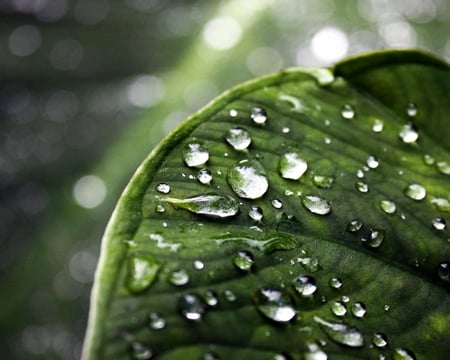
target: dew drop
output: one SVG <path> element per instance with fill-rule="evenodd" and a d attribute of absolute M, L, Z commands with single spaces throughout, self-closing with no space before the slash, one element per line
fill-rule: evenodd
<path fill-rule="evenodd" d="M 356 302 L 352 304 L 350 309 L 353 316 L 360 318 L 364 317 L 366 313 L 366 309 L 365 305 L 361 302 Z"/>
<path fill-rule="evenodd" d="M 363 170 L 362 169 L 358 169 L 356 175 L 358 178 L 364 178 L 365 175 Z"/>
<path fill-rule="evenodd" d="M 194 269 L 199 270 L 203 270 L 205 265 L 204 264 L 203 262 L 199 260 L 195 260 L 194 263 Z"/>
<path fill-rule="evenodd" d="M 208 195 L 200 195 L 193 197 L 184 199 L 168 198 L 162 199 L 162 201 L 168 202 L 175 206 L 189 211 L 196 214 L 219 218 L 224 218 L 234 216 L 238 213 L 239 209 L 238 203 L 232 196 Z"/>
<path fill-rule="evenodd" d="M 179 298 L 178 305 L 180 311 L 183 316 L 188 320 L 196 321 L 201 319 L 205 312 L 205 304 L 200 297 L 195 294 L 189 293 Z"/>
<path fill-rule="evenodd" d="M 341 116 L 345 119 L 353 119 L 355 115 L 355 112 L 353 107 L 349 104 L 344 104 L 341 110 Z"/>
<path fill-rule="evenodd" d="M 359 219 L 355 219 L 350 221 L 346 228 L 347 231 L 350 232 L 354 233 L 359 231 L 362 228 L 363 224 Z"/>
<path fill-rule="evenodd" d="M 229 114 L 231 117 L 236 117 L 238 115 L 238 111 L 235 109 L 230 109 Z"/>
<path fill-rule="evenodd" d="M 254 296 L 254 300 L 256 307 L 260 313 L 269 319 L 278 322 L 288 322 L 294 318 L 296 314 L 296 312 L 293 306 L 292 300 L 289 295 L 280 290 L 272 288 L 261 288 Z"/>
<path fill-rule="evenodd" d="M 174 271 L 170 274 L 169 281 L 172 285 L 179 286 L 185 285 L 190 281 L 189 276 L 186 270 L 182 269 Z"/>
<path fill-rule="evenodd" d="M 232 290 L 228 289 L 227 289 L 223 292 L 225 299 L 229 302 L 234 302 L 237 298 L 235 294 Z"/>
<path fill-rule="evenodd" d="M 304 159 L 300 157 L 299 153 L 292 151 L 284 154 L 280 157 L 278 167 L 279 165 L 279 171 L 281 176 L 285 179 L 298 180 L 306 172 L 308 167 L 307 163 Z"/>
<path fill-rule="evenodd" d="M 382 211 L 388 214 L 394 214 L 396 210 L 396 206 L 394 202 L 387 200 L 382 200 L 379 202 L 379 206 Z"/>
<path fill-rule="evenodd" d="M 341 297 L 341 301 L 345 303 L 351 302 L 350 301 L 350 297 L 346 295 L 344 295 Z"/>
<path fill-rule="evenodd" d="M 271 199 L 271 205 L 276 209 L 281 209 L 283 206 L 283 202 L 281 200 L 277 199 L 273 199 L 272 201 Z"/>
<path fill-rule="evenodd" d="M 255 107 L 251 110 L 251 114 L 250 116 L 252 120 L 255 124 L 262 125 L 266 123 L 267 119 L 267 115 L 264 109 L 263 109 L 259 107 Z"/>
<path fill-rule="evenodd" d="M 254 257 L 252 253 L 244 250 L 245 251 L 239 251 L 233 259 L 233 262 L 236 267 L 240 270 L 245 272 L 250 271 L 250 270 L 254 263 Z"/>
<path fill-rule="evenodd" d="M 195 167 L 203 165 L 209 160 L 209 153 L 207 149 L 199 143 L 193 142 L 187 144 L 184 149 L 183 154 L 183 159 L 185 163 L 188 167 Z"/>
<path fill-rule="evenodd" d="M 366 245 L 372 248 L 376 248 L 380 247 L 384 240 L 385 234 L 384 230 L 382 229 L 370 229 L 368 236 L 361 239 L 362 242 Z"/>
<path fill-rule="evenodd" d="M 164 213 L 166 211 L 165 207 L 161 204 L 157 204 L 155 208 L 155 211 L 159 213 Z"/>
<path fill-rule="evenodd" d="M 282 130 L 283 133 L 286 134 L 290 132 L 290 128 L 286 127 L 283 127 Z"/>
<path fill-rule="evenodd" d="M 219 301 L 219 299 L 217 293 L 213 290 L 206 290 L 203 297 L 204 300 L 207 305 L 212 307 L 217 305 Z"/>
<path fill-rule="evenodd" d="M 228 132 L 225 138 L 229 145 L 230 145 L 236 150 L 244 150 L 248 148 L 248 147 L 251 143 L 251 139 L 250 135 L 248 131 L 244 129 L 239 127 L 234 127 L 236 128 L 231 128 Z"/>
<path fill-rule="evenodd" d="M 363 182 L 359 181 L 355 183 L 355 187 L 359 192 L 363 193 L 367 193 L 369 190 L 369 185 Z"/>
<path fill-rule="evenodd" d="M 362 347 L 364 344 L 364 340 L 363 335 L 360 330 L 345 323 L 339 322 L 331 322 L 327 321 L 315 316 L 314 319 L 321 327 L 330 339 L 340 344 L 345 345 L 351 347 Z"/>
<path fill-rule="evenodd" d="M 423 156 L 423 160 L 426 165 L 430 166 L 434 164 L 435 162 L 435 158 L 428 154 L 426 154 Z"/>
<path fill-rule="evenodd" d="M 450 264 L 447 262 L 443 262 L 439 264 L 438 271 L 438 275 L 441 280 L 446 282 L 449 283 L 450 281 Z"/>
<path fill-rule="evenodd" d="M 159 330 L 163 329 L 166 325 L 166 321 L 164 317 L 162 317 L 159 313 L 153 312 L 151 312 L 150 314 L 149 312 L 147 324 L 150 329 L 155 330 Z"/>
<path fill-rule="evenodd" d="M 375 119 L 374 123 L 372 127 L 373 132 L 378 133 L 382 132 L 384 127 L 384 123 L 379 119 Z"/>
<path fill-rule="evenodd" d="M 372 340 L 373 345 L 377 347 L 378 348 L 385 348 L 388 344 L 387 336 L 382 333 L 374 333 Z"/>
<path fill-rule="evenodd" d="M 430 202 L 432 203 L 437 210 L 445 212 L 450 213 L 450 202 L 448 199 L 442 198 L 432 198 Z"/>
<path fill-rule="evenodd" d="M 257 222 L 258 222 L 262 221 L 263 217 L 263 211 L 259 206 L 253 205 L 249 211 L 249 213 L 248 214 L 251 219 Z"/>
<path fill-rule="evenodd" d="M 404 189 L 404 194 L 411 199 L 419 201 L 424 199 L 426 196 L 426 189 L 422 186 L 418 184 L 411 184 Z"/>
<path fill-rule="evenodd" d="M 446 227 L 446 221 L 442 218 L 434 218 L 432 221 L 432 226 L 437 230 L 444 230 Z"/>
<path fill-rule="evenodd" d="M 304 360 L 327 360 L 328 358 L 327 354 L 320 348 L 318 344 L 314 343 L 309 343 L 311 344 L 307 344 L 307 351 L 305 351 L 304 356 Z"/>
<path fill-rule="evenodd" d="M 412 143 L 416 141 L 419 137 L 419 135 L 415 127 L 410 123 L 408 123 L 403 126 L 400 131 L 399 134 L 400 139 L 405 143 Z"/>
<path fill-rule="evenodd" d="M 313 183 L 316 187 L 324 189 L 328 189 L 331 188 L 334 182 L 334 177 L 318 175 L 314 175 L 313 179 Z"/>
<path fill-rule="evenodd" d="M 342 280 L 336 277 L 334 277 L 330 279 L 330 286 L 335 289 L 340 289 L 342 286 L 343 285 Z"/>
<path fill-rule="evenodd" d="M 308 195 L 310 196 L 304 196 L 302 199 L 302 205 L 312 213 L 320 215 L 326 215 L 330 213 L 331 211 L 331 203 L 327 200 L 321 197 L 313 195 Z"/>
<path fill-rule="evenodd" d="M 367 158 L 366 163 L 369 168 L 374 169 L 378 167 L 379 166 L 379 162 L 375 156 L 372 155 Z"/>
<path fill-rule="evenodd" d="M 416 360 L 415 354 L 411 351 L 407 349 L 403 348 L 396 348 L 398 349 L 394 349 L 392 356 L 393 360 Z"/>
<path fill-rule="evenodd" d="M 448 162 L 444 161 L 441 161 L 437 162 L 436 166 L 439 172 L 440 172 L 445 175 L 450 175 L 450 164 Z"/>
<path fill-rule="evenodd" d="M 128 263 L 128 275 L 126 283 L 128 290 L 133 293 L 139 293 L 145 290 L 155 281 L 157 274 L 160 269 L 161 265 L 152 257 L 148 255 L 142 255 L 129 258 Z"/>
<path fill-rule="evenodd" d="M 256 199 L 262 197 L 267 191 L 269 187 L 269 183 L 264 169 L 260 162 L 256 160 L 242 160 L 231 168 L 228 173 L 227 178 L 228 183 L 232 189 L 239 197 L 249 199 Z"/>
<path fill-rule="evenodd" d="M 197 180 L 201 183 L 207 185 L 208 185 L 211 183 L 212 179 L 212 172 L 205 168 L 201 169 L 200 169 L 197 174 Z"/>
<path fill-rule="evenodd" d="M 310 276 L 306 275 L 299 275 L 294 281 L 293 285 L 295 290 L 302 296 L 308 296 L 312 295 L 316 292 L 317 288 L 316 282 L 314 278 Z"/>
<path fill-rule="evenodd" d="M 147 360 L 152 358 L 153 354 L 151 349 L 147 346 L 141 343 L 135 342 L 133 342 L 131 346 L 131 355 L 134 360 Z"/>
<path fill-rule="evenodd" d="M 339 301 L 336 301 L 331 304 L 331 310 L 333 314 L 340 317 L 345 315 L 347 313 L 347 309 L 344 303 L 343 303 Z"/>
<path fill-rule="evenodd" d="M 406 112 L 409 117 L 415 117 L 417 114 L 418 110 L 416 104 L 412 102 L 410 102 L 407 106 Z"/>
<path fill-rule="evenodd" d="M 216 354 L 212 352 L 208 352 L 203 355 L 203 360 L 220 360 L 220 357 Z"/>
<path fill-rule="evenodd" d="M 160 183 L 156 186 L 156 190 L 161 193 L 166 194 L 168 194 L 171 190 L 170 185 L 166 183 Z"/>

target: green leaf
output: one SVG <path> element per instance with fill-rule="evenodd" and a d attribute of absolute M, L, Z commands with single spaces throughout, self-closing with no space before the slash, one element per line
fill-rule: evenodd
<path fill-rule="evenodd" d="M 280 359 L 378 359 L 381 355 L 396 359 L 443 358 L 450 351 L 449 248 L 449 163 L 450 66 L 419 51 L 390 51 L 366 55 L 341 62 L 332 69 L 291 69 L 243 84 L 226 93 L 195 114 L 171 134 L 144 161 L 123 193 L 106 231 L 92 296 L 90 319 L 84 347 L 84 359 L 151 359 L 225 359 L 229 358 Z M 143 261 L 149 267 L 137 273 L 145 276 L 136 280 L 136 268 Z"/>

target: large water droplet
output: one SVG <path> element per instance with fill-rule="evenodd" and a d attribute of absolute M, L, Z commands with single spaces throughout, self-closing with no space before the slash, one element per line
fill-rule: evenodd
<path fill-rule="evenodd" d="M 212 217 L 224 218 L 234 216 L 238 213 L 239 209 L 238 203 L 232 196 L 208 195 L 199 195 L 191 198 L 183 199 L 170 198 L 160 199 L 163 201 L 168 202 L 177 207 L 187 210 L 196 214 Z"/>
<path fill-rule="evenodd" d="M 166 325 L 166 321 L 165 318 L 158 313 L 154 312 L 150 312 L 148 316 L 148 320 L 147 324 L 150 329 L 155 330 L 159 330 L 163 329 Z"/>
<path fill-rule="evenodd" d="M 379 133 L 383 131 L 384 125 L 384 123 L 379 119 L 375 119 L 374 123 L 372 127 L 373 132 Z"/>
<path fill-rule="evenodd" d="M 418 110 L 416 104 L 412 102 L 409 102 L 407 106 L 406 112 L 409 117 L 415 117 L 417 114 Z"/>
<path fill-rule="evenodd" d="M 299 153 L 292 151 L 284 154 L 280 157 L 279 162 L 279 170 L 282 177 L 286 179 L 297 180 L 306 172 L 308 166 L 306 161 L 300 157 Z"/>
<path fill-rule="evenodd" d="M 161 193 L 168 194 L 171 190 L 170 185 L 166 183 L 160 183 L 156 186 L 156 190 Z"/>
<path fill-rule="evenodd" d="M 359 181 L 355 183 L 355 187 L 359 192 L 363 193 L 367 193 L 369 190 L 369 185 L 363 182 Z"/>
<path fill-rule="evenodd" d="M 253 205 L 249 211 L 249 213 L 248 214 L 251 219 L 257 222 L 258 222 L 262 221 L 263 217 L 263 211 L 259 206 Z"/>
<path fill-rule="evenodd" d="M 188 167 L 195 167 L 203 165 L 209 160 L 209 153 L 207 149 L 201 144 L 196 142 L 192 142 L 187 144 L 184 149 L 183 154 L 183 159 L 185 163 Z"/>
<path fill-rule="evenodd" d="M 418 201 L 423 200 L 426 196 L 426 190 L 422 185 L 416 184 L 409 184 L 404 191 L 405 195 L 410 198 Z"/>
<path fill-rule="evenodd" d="M 339 322 L 331 322 L 327 321 L 315 316 L 314 319 L 321 327 L 330 339 L 340 344 L 345 345 L 351 347 L 362 347 L 364 344 L 364 340 L 363 335 L 360 330 L 345 323 Z"/>
<path fill-rule="evenodd" d="M 293 285 L 295 289 L 300 295 L 304 296 L 308 296 L 312 295 L 316 292 L 317 288 L 316 282 L 314 278 L 310 276 L 304 275 L 300 275 L 294 280 L 294 284 Z"/>
<path fill-rule="evenodd" d="M 331 304 L 331 310 L 333 314 L 340 317 L 345 315 L 347 313 L 347 309 L 345 304 L 339 301 L 336 301 Z"/>
<path fill-rule="evenodd" d="M 436 230 L 440 230 L 440 231 L 445 229 L 446 227 L 446 221 L 442 218 L 434 218 L 432 221 L 432 225 Z"/>
<path fill-rule="evenodd" d="M 369 168 L 374 169 L 378 167 L 379 166 L 379 162 L 375 156 L 372 155 L 367 158 L 366 163 Z"/>
<path fill-rule="evenodd" d="M 386 335 L 382 333 L 375 333 L 372 338 L 372 343 L 378 348 L 384 348 L 388 345 L 388 341 Z"/>
<path fill-rule="evenodd" d="M 254 263 L 254 257 L 252 253 L 248 251 L 239 251 L 233 259 L 233 262 L 235 266 L 239 269 L 243 271 L 249 271 L 253 265 Z"/>
<path fill-rule="evenodd" d="M 131 345 L 131 355 L 134 360 L 147 360 L 151 359 L 153 355 L 152 351 L 148 346 L 138 342 L 133 342 Z"/>
<path fill-rule="evenodd" d="M 267 119 L 267 115 L 264 109 L 263 109 L 259 107 L 255 107 L 251 110 L 251 114 L 250 116 L 252 120 L 255 124 L 262 125 L 266 123 Z"/>
<path fill-rule="evenodd" d="M 314 174 L 313 180 L 313 184 L 319 188 L 327 189 L 331 188 L 334 182 L 334 177 L 329 176 L 315 175 Z"/>
<path fill-rule="evenodd" d="M 361 239 L 362 242 L 366 245 L 372 248 L 376 248 L 380 247 L 384 240 L 385 234 L 384 230 L 382 229 L 370 229 L 368 236 Z"/>
<path fill-rule="evenodd" d="M 212 174 L 210 170 L 203 168 L 204 169 L 200 169 L 197 174 L 197 180 L 201 183 L 207 185 L 211 183 L 212 179 Z"/>
<path fill-rule="evenodd" d="M 251 138 L 249 132 L 243 128 L 235 127 L 236 128 L 231 128 L 228 132 L 225 138 L 228 143 L 236 150 L 244 150 L 248 148 L 248 147 L 251 143 Z"/>
<path fill-rule="evenodd" d="M 128 290 L 133 293 L 138 293 L 143 291 L 147 289 L 154 281 L 161 266 L 154 258 L 149 255 L 141 255 L 129 258 L 128 263 L 128 275 L 126 283 Z"/>
<path fill-rule="evenodd" d="M 444 161 L 441 161 L 437 162 L 436 166 L 439 172 L 440 172 L 445 175 L 450 175 L 450 164 L 448 162 Z"/>
<path fill-rule="evenodd" d="M 182 269 L 174 271 L 170 274 L 169 280 L 172 285 L 179 286 L 186 285 L 189 281 L 189 276 L 186 270 Z"/>
<path fill-rule="evenodd" d="M 356 302 L 351 305 L 351 312 L 355 317 L 360 318 L 364 317 L 366 313 L 366 309 L 364 304 L 361 302 Z"/>
<path fill-rule="evenodd" d="M 335 289 L 340 289 L 342 286 L 343 285 L 342 280 L 336 277 L 334 277 L 330 279 L 330 286 Z"/>
<path fill-rule="evenodd" d="M 393 360 L 416 360 L 416 358 L 415 354 L 411 351 L 407 349 L 403 348 L 398 348 L 393 350 L 392 356 Z"/>
<path fill-rule="evenodd" d="M 251 199 L 256 199 L 262 197 L 267 192 L 269 185 L 266 173 L 261 163 L 256 160 L 242 160 L 231 168 L 228 173 L 227 180 L 230 186 L 235 193 L 242 198 Z"/>
<path fill-rule="evenodd" d="M 289 295 L 280 290 L 272 288 L 262 288 L 255 294 L 254 299 L 255 305 L 259 312 L 269 319 L 278 322 L 287 322 L 291 320 L 296 316 L 296 312 L 293 306 L 292 300 Z"/>
<path fill-rule="evenodd" d="M 382 211 L 388 214 L 394 214 L 396 210 L 396 206 L 394 202 L 387 200 L 382 200 L 379 202 L 379 206 Z"/>
<path fill-rule="evenodd" d="M 400 139 L 405 143 L 412 143 L 416 141 L 419 137 L 419 134 L 413 124 L 409 123 L 403 126 L 400 131 L 399 134 Z"/>
<path fill-rule="evenodd" d="M 195 294 L 188 293 L 190 294 L 186 294 L 179 298 L 178 305 L 179 309 L 181 313 L 186 319 L 195 321 L 200 320 L 205 312 L 205 304 L 200 297 Z"/>
<path fill-rule="evenodd" d="M 355 115 L 355 112 L 353 107 L 349 104 L 344 104 L 341 110 L 341 116 L 345 119 L 353 119 Z"/>
<path fill-rule="evenodd" d="M 434 206 L 437 210 L 445 212 L 450 213 L 450 202 L 448 199 L 442 198 L 432 198 L 430 201 Z"/>
<path fill-rule="evenodd" d="M 302 197 L 302 205 L 312 213 L 320 215 L 326 215 L 330 213 L 331 211 L 331 203 L 327 200 L 321 197 L 313 195 L 308 195 L 310 196 L 306 196 Z"/>
<path fill-rule="evenodd" d="M 350 221 L 346 228 L 347 231 L 350 232 L 354 233 L 359 231 L 362 228 L 363 224 L 359 219 L 354 219 Z"/>

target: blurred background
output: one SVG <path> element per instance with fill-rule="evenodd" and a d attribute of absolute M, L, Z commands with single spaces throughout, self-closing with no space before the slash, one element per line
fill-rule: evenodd
<path fill-rule="evenodd" d="M 0 346 L 2 359 L 79 359 L 87 319 L 90 289 L 99 252 L 102 233 L 116 201 L 135 169 L 161 138 L 190 114 L 231 86 L 251 78 L 293 66 L 326 66 L 347 56 L 374 49 L 418 47 L 450 60 L 450 0 L 243 0 L 218 1 L 196 0 L 0 0 Z"/>

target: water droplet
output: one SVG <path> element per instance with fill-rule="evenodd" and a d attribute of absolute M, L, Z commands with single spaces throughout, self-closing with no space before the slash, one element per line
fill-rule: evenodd
<path fill-rule="evenodd" d="M 209 153 L 207 149 L 202 145 L 198 143 L 194 142 L 186 145 L 183 152 L 183 159 L 185 163 L 188 167 L 195 167 L 203 165 L 209 160 Z"/>
<path fill-rule="evenodd" d="M 128 263 L 128 275 L 126 284 L 129 291 L 133 293 L 137 293 L 141 292 L 145 290 L 155 281 L 157 274 L 160 269 L 161 265 L 152 257 L 148 255 L 141 255 L 129 258 Z"/>
<path fill-rule="evenodd" d="M 345 119 L 353 119 L 355 115 L 355 112 L 353 107 L 349 104 L 346 104 L 342 107 L 341 112 L 341 116 Z"/>
<path fill-rule="evenodd" d="M 379 133 L 383 131 L 384 125 L 384 123 L 379 119 L 375 119 L 374 123 L 372 127 L 373 132 Z"/>
<path fill-rule="evenodd" d="M 163 329 L 166 325 L 166 321 L 164 317 L 163 317 L 158 313 L 154 312 L 150 312 L 148 316 L 148 320 L 147 324 L 150 329 L 155 330 L 159 330 Z"/>
<path fill-rule="evenodd" d="M 334 315 L 339 316 L 343 316 L 347 313 L 347 309 L 344 303 L 343 303 L 339 301 L 336 301 L 331 304 L 331 310 Z"/>
<path fill-rule="evenodd" d="M 200 320 L 205 312 L 205 304 L 200 297 L 195 294 L 190 293 L 186 294 L 179 298 L 178 305 L 179 309 L 181 313 L 186 319 L 195 321 Z"/>
<path fill-rule="evenodd" d="M 157 191 L 161 193 L 168 194 L 171 190 L 170 185 L 166 183 L 159 183 L 156 188 Z"/>
<path fill-rule="evenodd" d="M 208 306 L 215 306 L 218 304 L 219 300 L 217 293 L 213 290 L 206 290 L 204 294 L 203 298 L 205 302 Z"/>
<path fill-rule="evenodd" d="M 450 164 L 448 162 L 444 161 L 441 161 L 437 162 L 436 166 L 439 172 L 440 172 L 445 175 L 450 175 Z"/>
<path fill-rule="evenodd" d="M 277 199 L 273 199 L 272 201 L 271 199 L 271 205 L 276 209 L 281 209 L 283 206 L 283 204 L 281 200 Z"/>
<path fill-rule="evenodd" d="M 394 202 L 387 200 L 382 200 L 379 202 L 379 206 L 381 210 L 388 214 L 394 214 L 396 210 L 396 206 Z"/>
<path fill-rule="evenodd" d="M 249 271 L 253 265 L 254 263 L 254 257 L 252 253 L 244 250 L 245 251 L 239 251 L 233 259 L 233 262 L 235 266 L 239 269 L 243 271 Z"/>
<path fill-rule="evenodd" d="M 314 343 L 309 343 L 311 344 L 307 344 L 307 349 L 304 354 L 304 360 L 327 360 L 328 358 L 327 354 L 323 351 L 318 344 Z"/>
<path fill-rule="evenodd" d="M 292 191 L 293 190 L 285 189 L 283 193 L 285 196 L 290 196 L 294 195 L 294 192 Z"/>
<path fill-rule="evenodd" d="M 450 213 L 450 202 L 448 199 L 442 198 L 432 198 L 430 202 L 432 203 L 437 210 L 445 212 Z"/>
<path fill-rule="evenodd" d="M 375 156 L 372 155 L 367 158 L 366 163 L 369 168 L 374 169 L 378 167 L 379 166 L 379 162 Z"/>
<path fill-rule="evenodd" d="M 353 220 L 348 223 L 346 230 L 353 233 L 357 232 L 362 228 L 363 224 L 360 220 L 356 219 Z"/>
<path fill-rule="evenodd" d="M 251 110 L 251 114 L 250 116 L 252 120 L 255 124 L 262 125 L 266 123 L 267 119 L 267 115 L 264 109 L 263 109 L 259 107 L 255 107 Z"/>
<path fill-rule="evenodd" d="M 235 109 L 230 109 L 229 114 L 231 117 L 236 117 L 238 114 L 237 110 Z"/>
<path fill-rule="evenodd" d="M 302 199 L 302 205 L 312 213 L 320 215 L 326 215 L 330 213 L 331 211 L 331 203 L 327 200 L 321 197 L 313 195 L 308 195 L 310 196 L 304 196 Z"/>
<path fill-rule="evenodd" d="M 435 162 L 435 158 L 428 154 L 426 154 L 423 156 L 423 160 L 426 165 L 430 166 L 434 164 Z"/>
<path fill-rule="evenodd" d="M 284 154 L 280 157 L 279 162 L 279 169 L 281 177 L 285 179 L 298 180 L 307 170 L 308 166 L 306 161 L 300 157 L 299 153 L 292 151 Z"/>
<path fill-rule="evenodd" d="M 383 229 L 370 229 L 368 236 L 361 239 L 362 242 L 366 245 L 372 248 L 376 248 L 380 247 L 384 240 L 385 233 Z"/>
<path fill-rule="evenodd" d="M 313 180 L 313 184 L 319 188 L 327 189 L 331 188 L 334 182 L 334 177 L 318 175 L 314 175 Z"/>
<path fill-rule="evenodd" d="M 134 360 L 147 360 L 152 358 L 153 354 L 151 349 L 147 346 L 141 343 L 135 342 L 133 342 L 131 346 L 131 355 Z"/>
<path fill-rule="evenodd" d="M 356 302 L 351 305 L 351 312 L 355 317 L 360 318 L 364 317 L 366 313 L 366 309 L 364 304 L 361 302 Z"/>
<path fill-rule="evenodd" d="M 390 309 L 390 306 L 386 304 L 384 306 L 384 310 L 387 311 L 391 310 Z"/>
<path fill-rule="evenodd" d="M 363 170 L 362 169 L 358 169 L 356 175 L 358 178 L 364 178 L 365 175 Z"/>
<path fill-rule="evenodd" d="M 363 182 L 359 181 L 355 183 L 355 186 L 358 191 L 362 193 L 367 193 L 369 190 L 369 185 Z"/>
<path fill-rule="evenodd" d="M 364 339 L 361 331 L 356 328 L 344 323 L 340 322 L 332 322 L 326 321 L 316 316 L 315 315 L 314 320 L 319 324 L 330 339 L 340 344 L 345 345 L 351 347 L 362 347 L 364 344 Z"/>
<path fill-rule="evenodd" d="M 249 199 L 256 199 L 262 197 L 267 192 L 269 185 L 266 173 L 261 163 L 256 160 L 242 160 L 231 168 L 228 173 L 227 180 L 232 189 L 239 197 Z"/>
<path fill-rule="evenodd" d="M 304 275 L 300 275 L 294 280 L 294 284 L 293 285 L 295 289 L 300 295 L 304 296 L 308 296 L 312 295 L 316 292 L 317 288 L 316 282 L 314 278 L 310 276 Z"/>
<path fill-rule="evenodd" d="M 441 280 L 446 282 L 449 283 L 450 281 L 450 264 L 447 262 L 443 262 L 439 264 L 438 271 L 438 275 Z"/>
<path fill-rule="evenodd" d="M 283 127 L 282 130 L 283 133 L 286 134 L 290 132 L 290 128 L 286 127 Z"/>
<path fill-rule="evenodd" d="M 267 318 L 274 321 L 279 322 L 288 322 L 294 318 L 296 314 L 296 312 L 293 306 L 292 300 L 289 295 L 290 294 L 285 293 L 280 290 L 272 288 L 262 288 L 255 294 L 254 299 L 255 305 L 259 312 Z"/>
<path fill-rule="evenodd" d="M 399 135 L 400 139 L 405 143 L 412 143 L 416 141 L 418 139 L 419 135 L 416 129 L 413 124 L 409 123 L 403 126 L 400 130 Z"/>
<path fill-rule="evenodd" d="M 334 277 L 330 279 L 330 286 L 335 289 L 340 289 L 342 286 L 343 285 L 342 280 L 336 277 Z"/>
<path fill-rule="evenodd" d="M 178 286 L 186 285 L 189 281 L 189 276 L 186 270 L 182 269 L 180 269 L 172 272 L 169 278 L 169 282 L 173 285 Z"/>
<path fill-rule="evenodd" d="M 432 221 L 432 226 L 437 230 L 444 230 L 446 227 L 446 221 L 442 218 L 434 218 Z"/>
<path fill-rule="evenodd" d="M 406 111 L 407 115 L 411 117 L 415 117 L 417 114 L 418 110 L 416 104 L 412 102 L 408 103 Z"/>
<path fill-rule="evenodd" d="M 263 217 L 263 211 L 259 206 L 253 205 L 249 211 L 249 213 L 248 214 L 251 219 L 257 222 L 258 222 L 262 221 Z"/>
<path fill-rule="evenodd" d="M 168 202 L 177 207 L 187 210 L 196 214 L 220 218 L 235 216 L 239 210 L 238 202 L 232 196 L 208 195 L 201 195 L 185 199 L 167 198 L 161 200 L 167 202 Z"/>
<path fill-rule="evenodd" d="M 382 333 L 374 333 L 372 339 L 372 344 L 378 348 L 384 348 L 388 345 L 388 341 L 386 335 Z"/>
<path fill-rule="evenodd" d="M 349 303 L 350 301 L 350 297 L 346 295 L 344 295 L 341 297 L 341 301 L 345 303 Z"/>
<path fill-rule="evenodd" d="M 411 351 L 407 349 L 403 348 L 398 348 L 394 350 L 392 356 L 393 360 L 416 360 L 415 354 Z"/>
<path fill-rule="evenodd" d="M 248 147 L 251 143 L 251 139 L 250 135 L 248 131 L 244 129 L 239 127 L 234 127 L 236 128 L 231 128 L 228 132 L 225 139 L 235 150 L 244 150 L 248 148 Z"/>
<path fill-rule="evenodd" d="M 236 301 L 237 298 L 235 293 L 231 290 L 229 289 L 225 289 L 227 290 L 224 290 L 223 294 L 225 298 L 228 302 L 232 302 Z"/>
<path fill-rule="evenodd" d="M 406 196 L 412 199 L 417 201 L 422 200 L 426 197 L 426 189 L 422 186 L 418 184 L 411 184 L 406 188 L 404 192 Z"/>
<path fill-rule="evenodd" d="M 216 354 L 212 352 L 208 352 L 203 355 L 203 360 L 220 360 L 220 357 Z"/>
<path fill-rule="evenodd" d="M 212 174 L 208 169 L 202 168 L 204 169 L 200 169 L 197 174 L 197 180 L 201 183 L 207 185 L 211 183 L 212 179 Z"/>
<path fill-rule="evenodd" d="M 205 265 L 204 264 L 203 262 L 199 260 L 195 260 L 194 263 L 194 269 L 199 270 L 203 270 Z"/>
<path fill-rule="evenodd" d="M 166 211 L 165 207 L 161 204 L 157 204 L 155 208 L 155 211 L 159 213 L 164 213 Z"/>

